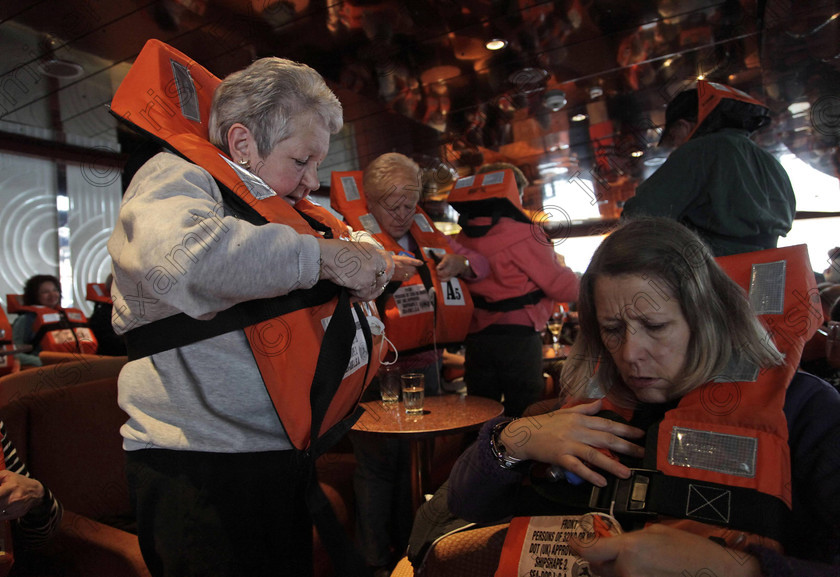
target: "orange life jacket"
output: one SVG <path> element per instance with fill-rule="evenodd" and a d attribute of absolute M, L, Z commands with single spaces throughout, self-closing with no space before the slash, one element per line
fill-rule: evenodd
<path fill-rule="evenodd" d="M 104 283 L 88 283 L 86 286 L 86 300 L 92 302 L 98 302 L 108 304 L 112 304 L 110 290 L 110 286 Z"/>
<path fill-rule="evenodd" d="M 513 171 L 509 169 L 497 171 L 459 178 L 454 184 L 447 201 L 460 214 L 459 223 L 466 236 L 482 236 L 503 216 L 530 224 L 531 220 L 522 207 L 520 196 Z M 477 226 L 469 221 L 477 217 L 489 217 L 493 220 L 486 226 Z"/>
<path fill-rule="evenodd" d="M 729 116 L 730 122 L 734 121 L 738 125 L 751 132 L 764 125 L 770 120 L 769 109 L 766 105 L 742 91 L 720 83 L 704 80 L 697 81 L 698 105 L 697 120 L 687 139 L 705 133 L 709 127 L 704 126 L 704 121 L 712 118 L 713 113 L 717 112 Z"/>
<path fill-rule="evenodd" d="M 442 284 L 436 269 L 436 262 L 445 255 L 453 252 L 444 235 L 436 229 L 428 215 L 418 206 L 409 233 L 417 244 L 420 253 L 412 256 L 426 262 L 412 278 L 398 284 L 396 290 L 387 290 L 379 302 L 380 311 L 384 314 L 387 336 L 400 353 L 416 352 L 433 347 L 459 343 L 465 339 L 473 311 L 473 302 L 465 283 L 454 277 Z M 386 232 L 382 231 L 373 215 L 368 212 L 361 171 L 332 172 L 330 195 L 332 208 L 344 216 L 346 222 L 356 230 L 364 230 L 376 238 L 386 249 L 394 254 L 407 252 Z"/>
<path fill-rule="evenodd" d="M 0 348 L 4 351 L 12 351 L 15 347 L 12 338 L 13 333 L 11 324 L 2 308 L 0 308 Z M 0 376 L 10 374 L 19 370 L 20 366 L 15 355 L 11 354 L 0 355 Z"/>
<path fill-rule="evenodd" d="M 769 331 L 776 346 L 786 356 L 784 365 L 764 369 L 733 361 L 722 376 L 686 394 L 658 425 L 654 455 L 646 454 L 645 463 L 650 469 L 635 469 L 630 479 L 617 481 L 615 512 L 661 515 L 655 520 L 713 538 L 738 550 L 757 543 L 777 549 L 791 505 L 791 465 L 786 417 L 783 411 L 786 391 L 795 373 L 804 345 L 822 323 L 822 311 L 805 244 L 723 257 L 716 259 L 730 277 L 748 292 L 753 308 Z M 603 410 L 615 412 L 630 422 L 634 411 L 618 407 L 605 398 Z M 591 503 L 607 495 L 596 488 Z M 743 346 L 763 346 L 759 343 L 747 343 Z M 648 452 L 653 443 L 648 439 Z"/>
<path fill-rule="evenodd" d="M 195 332 L 199 336 L 189 343 L 243 327 L 274 407 L 293 446 L 316 456 L 329 445 L 330 431 L 350 428 L 344 420 L 356 409 L 363 390 L 377 372 L 379 335 L 372 336 L 366 318 L 378 316 L 374 307 L 366 303 L 350 306 L 348 291 L 324 280 L 311 289 L 297 290 L 283 297 L 243 303 L 216 315 L 212 321 L 199 321 L 182 314 L 133 329 L 126 333 L 130 359 L 187 344 L 183 339 Z M 216 179 L 225 198 L 226 208 L 258 224 L 266 222 L 281 223 L 292 227 L 300 234 L 321 237 L 320 229 L 333 238 L 350 239 L 345 226 L 325 209 L 308 200 L 301 200 L 293 207 L 277 195 L 257 199 L 248 184 L 255 177 L 237 166 L 220 150 L 209 142 L 207 125 L 212 94 L 221 81 L 185 55 L 158 40 L 148 40 L 111 102 L 111 112 L 137 131 L 152 136 L 179 155 L 207 170 Z M 168 340 L 170 327 L 182 327 L 174 340 Z"/>
<path fill-rule="evenodd" d="M 36 316 L 31 328 L 32 338 L 30 344 L 42 351 L 87 354 L 95 354 L 98 346 L 97 340 L 88 326 L 87 318 L 81 310 L 74 308 L 63 308 L 55 309 L 38 305 L 22 305 L 22 296 L 9 294 L 6 299 L 9 312 L 15 314 L 30 313 Z"/>

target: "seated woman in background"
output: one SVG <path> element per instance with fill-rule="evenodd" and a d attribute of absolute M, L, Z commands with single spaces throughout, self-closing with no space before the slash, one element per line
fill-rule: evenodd
<path fill-rule="evenodd" d="M 840 458 L 840 394 L 822 380 L 795 370 L 802 344 L 771 343 L 741 288 L 726 275 L 696 235 L 676 222 L 656 218 L 627 222 L 603 241 L 582 278 L 579 303 L 580 332 L 563 372 L 563 391 L 574 400 L 559 410 L 517 421 L 498 418 L 484 426 L 476 443 L 461 456 L 450 477 L 449 506 L 453 513 L 470 521 L 488 522 L 514 515 L 546 515 L 590 512 L 589 496 L 609 496 L 594 509 L 610 511 L 610 489 L 617 484 L 639 490 L 639 479 L 650 482 L 646 499 L 611 506 L 625 533 L 585 544 L 572 538 L 570 544 L 598 576 L 658 576 L 708 573 L 720 576 L 835 575 L 840 531 Z M 714 492 L 705 506 L 687 507 L 692 487 Z M 752 364 L 751 376 L 734 376 L 747 360 Z M 632 513 L 635 505 L 648 516 Z"/>
<path fill-rule="evenodd" d="M 61 291 L 59 279 L 52 275 L 35 275 L 27 280 L 24 287 L 23 300 L 23 305 L 27 307 L 35 305 L 56 309 L 60 307 L 61 297 Z M 22 366 L 41 366 L 39 355 L 41 348 L 40 344 L 33 341 L 36 336 L 33 327 L 37 319 L 37 314 L 33 312 L 22 312 L 13 323 L 13 342 L 17 345 L 33 345 L 32 353 L 20 353 L 17 357 Z"/>
<path fill-rule="evenodd" d="M 18 345 L 32 345 L 32 353 L 19 354 L 18 358 L 22 366 L 41 366 L 40 353 L 45 350 L 64 353 L 93 354 L 97 352 L 97 341 L 88 327 L 87 319 L 81 310 L 73 308 L 62 308 L 61 303 L 62 292 L 59 279 L 52 275 L 35 275 L 25 282 L 22 305 L 15 311 L 18 315 L 13 324 L 13 342 Z"/>

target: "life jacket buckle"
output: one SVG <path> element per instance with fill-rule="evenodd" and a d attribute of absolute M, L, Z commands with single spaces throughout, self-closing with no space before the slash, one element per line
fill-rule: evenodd
<path fill-rule="evenodd" d="M 652 480 L 663 473 L 656 470 L 637 468 L 631 470 L 630 476 L 626 479 L 612 477 L 605 488 L 594 486 L 590 495 L 589 508 L 594 511 L 606 512 L 612 515 L 621 514 L 638 515 L 650 517 L 657 517 L 657 512 L 648 510 Z"/>

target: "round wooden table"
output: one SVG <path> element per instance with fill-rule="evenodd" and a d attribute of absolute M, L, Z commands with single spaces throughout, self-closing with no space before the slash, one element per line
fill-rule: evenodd
<path fill-rule="evenodd" d="M 353 427 L 354 432 L 403 438 L 410 441 L 411 465 L 412 498 L 415 509 L 424 501 L 424 480 L 429 478 L 432 444 L 435 436 L 477 429 L 484 423 L 503 413 L 503 405 L 496 401 L 478 396 L 445 394 L 438 396 L 427 396 L 424 401 L 424 411 L 422 415 L 406 415 L 403 402 L 385 403 L 379 400 L 362 403 L 365 411 Z"/>

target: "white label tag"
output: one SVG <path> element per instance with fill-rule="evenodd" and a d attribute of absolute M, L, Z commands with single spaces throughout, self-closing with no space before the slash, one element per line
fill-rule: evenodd
<path fill-rule="evenodd" d="M 75 329 L 76 336 L 80 341 L 84 341 L 93 342 L 93 335 L 89 328 L 80 327 Z"/>
<path fill-rule="evenodd" d="M 360 222 L 366 231 L 372 234 L 376 235 L 381 233 L 381 230 L 375 218 L 372 214 L 364 214 L 359 217 Z"/>
<path fill-rule="evenodd" d="M 340 178 L 341 183 L 344 190 L 346 201 L 354 201 L 359 200 L 360 196 L 356 181 L 352 176 L 346 176 Z"/>
<path fill-rule="evenodd" d="M 393 294 L 400 316 L 404 317 L 427 312 L 431 312 L 433 309 L 428 293 L 422 284 L 413 284 L 415 285 L 402 286 Z"/>
<path fill-rule="evenodd" d="M 61 330 L 51 331 L 50 334 L 53 341 L 57 344 L 61 344 L 69 342 L 75 342 L 75 337 L 73 333 L 70 329 L 63 329 Z"/>
<path fill-rule="evenodd" d="M 59 313 L 48 313 L 43 316 L 43 319 L 44 323 L 52 323 L 59 322 L 61 318 Z"/>
<path fill-rule="evenodd" d="M 71 311 L 67 311 L 67 316 L 69 320 L 77 321 L 81 322 L 83 319 L 81 313 Z"/>
<path fill-rule="evenodd" d="M 343 378 L 346 378 L 367 364 L 368 354 L 367 345 L 362 331 L 360 322 L 354 308 L 352 313 L 356 328 L 356 332 L 351 347 L 350 360 L 344 374 Z M 323 329 L 326 330 L 332 317 L 330 316 L 321 320 Z"/>
<path fill-rule="evenodd" d="M 414 216 L 414 220 L 416 224 L 417 224 L 421 231 L 428 233 L 433 231 L 434 229 L 427 219 L 422 214 L 416 213 Z"/>
<path fill-rule="evenodd" d="M 587 563 L 572 552 L 568 545 L 568 540 L 572 537 L 576 537 L 585 543 L 592 543 L 596 537 L 593 526 L 585 527 L 581 522 L 582 516 L 554 516 L 534 517 L 530 519 L 522 549 L 517 572 L 518 576 L 533 577 L 583 577 L 592 575 Z"/>
<path fill-rule="evenodd" d="M 450 280 L 445 282 L 442 287 L 444 294 L 444 305 L 455 306 L 466 306 L 463 288 L 457 278 L 451 278 Z"/>
<path fill-rule="evenodd" d="M 104 292 L 100 286 L 101 285 L 95 284 L 92 287 L 97 296 L 104 296 Z"/>

